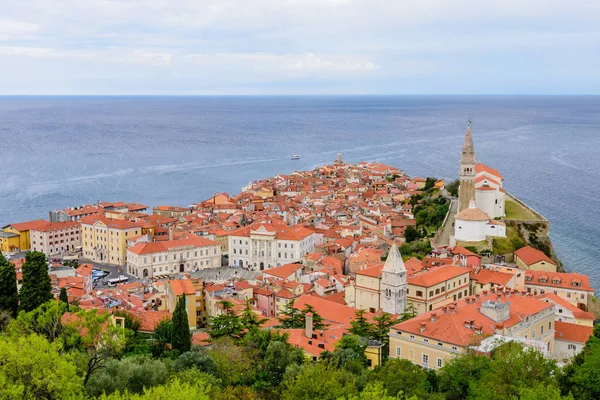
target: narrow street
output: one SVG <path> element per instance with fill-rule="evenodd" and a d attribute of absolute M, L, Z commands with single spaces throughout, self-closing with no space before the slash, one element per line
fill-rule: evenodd
<path fill-rule="evenodd" d="M 458 199 L 454 198 L 450 198 L 451 202 L 448 217 L 446 223 L 442 228 L 437 245 L 440 246 L 446 246 L 450 245 L 450 237 L 454 232 L 454 228 L 455 216 L 457 212 L 458 206 Z"/>

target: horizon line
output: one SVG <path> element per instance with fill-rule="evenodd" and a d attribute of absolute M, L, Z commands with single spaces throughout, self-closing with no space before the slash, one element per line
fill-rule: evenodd
<path fill-rule="evenodd" d="M 462 96 L 466 97 L 469 96 L 473 97 L 480 96 L 493 96 L 497 97 L 504 96 L 535 96 L 539 97 L 543 96 L 550 97 L 587 96 L 600 96 L 600 93 L 583 94 L 574 94 L 546 93 L 542 94 L 530 93 L 522 93 L 500 94 L 493 93 L 483 94 L 421 94 L 417 93 L 399 94 L 360 93 L 338 94 L 303 94 L 299 93 L 283 94 L 259 94 L 255 93 L 223 94 L 138 94 L 134 93 L 128 94 L 120 94 L 116 93 L 114 94 L 0 94 L 0 98 L 3 97 L 343 97 L 362 97 L 371 96 L 390 97 L 409 96 L 413 97 L 422 96 L 434 96 L 438 97 L 447 96 Z"/>

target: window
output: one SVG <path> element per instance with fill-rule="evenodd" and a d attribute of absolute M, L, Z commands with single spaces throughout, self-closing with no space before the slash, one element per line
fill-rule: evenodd
<path fill-rule="evenodd" d="M 437 367 L 440 368 L 443 366 L 443 360 L 440 358 L 438 358 L 437 361 Z"/>
<path fill-rule="evenodd" d="M 569 344 L 568 346 L 568 350 L 576 350 L 576 345 L 573 344 Z"/>
<path fill-rule="evenodd" d="M 416 291 L 416 296 L 419 297 L 423 297 L 423 292 L 421 291 Z"/>
<path fill-rule="evenodd" d="M 416 337 L 414 335 L 410 335 L 410 338 L 413 339 Z"/>
<path fill-rule="evenodd" d="M 457 346 L 452 346 L 452 350 L 456 350 L 454 351 L 458 350 Z"/>
<path fill-rule="evenodd" d="M 541 326 L 540 330 L 540 334 L 543 335 L 544 331 L 544 326 Z"/>
<path fill-rule="evenodd" d="M 396 356 L 400 357 L 401 355 L 401 347 L 397 346 L 399 347 L 396 347 Z"/>
<path fill-rule="evenodd" d="M 423 354 L 422 357 L 422 362 L 424 366 L 428 366 L 429 358 L 427 354 Z"/>

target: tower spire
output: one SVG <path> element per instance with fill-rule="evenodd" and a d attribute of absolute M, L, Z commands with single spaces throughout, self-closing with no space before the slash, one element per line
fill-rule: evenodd
<path fill-rule="evenodd" d="M 473 142 L 472 138 L 471 127 L 472 121 L 469 119 L 467 122 L 467 128 L 465 136 L 464 141 L 461 158 L 461 162 L 467 162 L 474 163 L 475 158 L 475 154 Z"/>
<path fill-rule="evenodd" d="M 461 211 L 468 208 L 470 200 L 475 198 L 475 193 L 474 182 L 476 174 L 475 157 L 475 153 L 471 131 L 471 126 L 472 122 L 469 118 L 467 122 L 467 129 L 461 154 L 459 176 L 460 180 L 459 193 L 459 206 L 458 210 Z"/>

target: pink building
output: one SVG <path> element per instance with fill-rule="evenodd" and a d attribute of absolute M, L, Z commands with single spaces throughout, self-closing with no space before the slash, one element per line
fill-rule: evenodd
<path fill-rule="evenodd" d="M 262 313 L 264 315 L 271 318 L 275 316 L 275 293 L 274 291 L 262 288 L 254 289 L 254 296 L 257 300 L 257 307 Z"/>
<path fill-rule="evenodd" d="M 63 222 L 49 222 L 30 231 L 31 245 L 31 250 L 41 252 L 49 256 L 62 254 L 66 252 L 73 251 L 77 247 L 81 246 L 81 228 L 79 222 L 71 221 Z"/>

